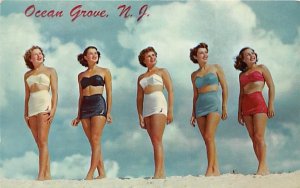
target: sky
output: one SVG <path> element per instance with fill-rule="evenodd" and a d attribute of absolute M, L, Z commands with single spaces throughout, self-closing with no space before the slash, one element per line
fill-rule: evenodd
<path fill-rule="evenodd" d="M 300 53 L 300 1 L 294 1 L 128 1 L 20 1 L 2 0 L 0 4 L 0 66 L 0 178 L 21 179 L 35 179 L 38 169 L 38 151 L 32 136 L 23 119 L 24 107 L 24 73 L 28 71 L 23 59 L 24 52 L 33 45 L 39 45 L 44 49 L 46 66 L 54 67 L 58 75 L 58 106 L 49 136 L 49 147 L 51 158 L 51 171 L 54 179 L 82 179 L 88 170 L 90 159 L 90 148 L 81 126 L 75 128 L 70 125 L 71 121 L 77 114 L 78 91 L 77 74 L 85 70 L 75 59 L 87 46 L 94 45 L 101 51 L 99 66 L 109 68 L 113 79 L 113 101 L 112 110 L 113 124 L 105 126 L 102 138 L 102 148 L 107 177 L 149 177 L 153 175 L 154 169 L 152 147 L 147 133 L 139 127 L 135 101 L 137 77 L 147 70 L 139 64 L 137 56 L 144 47 L 153 46 L 158 53 L 157 66 L 166 68 L 171 76 L 174 89 L 174 122 L 166 127 L 163 139 L 165 152 L 165 166 L 167 176 L 204 175 L 207 164 L 205 146 L 198 129 L 191 127 L 189 123 L 192 107 L 192 86 L 189 75 L 199 67 L 189 60 L 189 49 L 201 42 L 208 43 L 210 64 L 218 64 L 223 68 L 229 88 L 228 111 L 228 119 L 220 122 L 216 136 L 216 141 L 221 173 L 229 173 L 233 171 L 245 174 L 252 174 L 256 172 L 257 164 L 250 139 L 245 128 L 237 123 L 237 105 L 239 92 L 238 71 L 233 68 L 234 58 L 243 47 L 248 46 L 254 48 L 258 55 L 258 64 L 264 64 L 271 72 L 276 87 L 275 106 L 275 118 L 269 119 L 266 134 L 267 160 L 272 173 L 300 170 L 299 127 L 300 104 L 299 100 L 300 86 L 299 79 Z M 105 17 L 74 16 L 81 11 L 102 11 Z M 45 10 L 50 13 L 62 11 L 61 17 L 40 17 L 40 13 Z M 122 4 L 131 11 L 121 14 Z M 266 99 L 268 90 L 266 86 L 263 91 Z"/>

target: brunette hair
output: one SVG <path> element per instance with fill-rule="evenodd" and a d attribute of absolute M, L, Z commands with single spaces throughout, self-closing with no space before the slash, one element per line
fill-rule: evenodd
<path fill-rule="evenodd" d="M 255 64 L 258 60 L 258 58 L 257 54 L 252 48 L 248 47 L 245 47 L 241 49 L 238 56 L 236 56 L 235 61 L 234 67 L 238 70 L 242 71 L 242 72 L 246 71 L 247 67 L 246 63 L 244 62 L 243 61 L 243 52 L 248 49 L 250 49 L 255 53 L 256 57 L 256 61 Z"/>
<path fill-rule="evenodd" d="M 156 57 L 157 57 L 157 53 L 154 48 L 150 46 L 151 47 L 148 47 L 144 49 L 140 52 L 139 57 L 138 55 L 139 62 L 142 66 L 146 67 L 146 64 L 144 62 L 146 52 L 147 53 L 153 51 L 154 52 Z"/>
<path fill-rule="evenodd" d="M 94 49 L 96 50 L 98 55 L 98 59 L 96 63 L 98 64 L 101 53 L 99 52 L 95 46 L 88 46 L 84 51 L 84 52 L 78 55 L 77 58 L 77 59 L 82 66 L 88 67 L 88 63 L 84 58 L 84 56 L 86 56 L 89 49 Z"/>
<path fill-rule="evenodd" d="M 193 63 L 197 64 L 199 62 L 193 57 L 196 56 L 197 56 L 197 52 L 199 48 L 205 48 L 207 51 L 208 53 L 208 45 L 205 43 L 202 42 L 195 47 L 191 49 L 190 50 L 190 59 Z"/>
<path fill-rule="evenodd" d="M 27 67 L 32 70 L 34 69 L 33 63 L 32 63 L 30 59 L 31 59 L 31 54 L 33 50 L 38 49 L 40 50 L 43 56 L 43 61 L 45 60 L 45 56 L 41 47 L 37 46 L 32 46 L 30 49 L 26 50 L 26 51 L 23 57 Z"/>

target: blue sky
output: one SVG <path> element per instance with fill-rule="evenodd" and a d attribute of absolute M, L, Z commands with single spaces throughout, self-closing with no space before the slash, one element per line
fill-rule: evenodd
<path fill-rule="evenodd" d="M 202 41 L 209 45 L 209 63 L 218 63 L 223 67 L 229 87 L 228 119 L 220 123 L 216 137 L 221 173 L 229 173 L 233 170 L 246 174 L 255 173 L 257 164 L 246 129 L 237 123 L 238 73 L 233 67 L 233 59 L 243 46 L 252 46 L 258 54 L 259 62 L 265 64 L 271 71 L 276 87 L 275 109 L 277 115 L 269 121 L 266 136 L 269 166 L 272 172 L 288 172 L 300 169 L 299 129 L 299 94 L 300 32 L 300 2 L 250 1 L 245 2 L 235 1 L 85 1 L 80 2 L 68 1 L 57 2 L 45 1 L 1 1 L 0 31 L 0 64 L 0 81 L 2 88 L 0 92 L 0 123 L 1 127 L 0 160 L 0 177 L 9 178 L 25 178 L 34 179 L 37 172 L 37 149 L 29 130 L 23 121 L 24 93 L 23 75 L 27 70 L 22 57 L 26 49 L 35 44 L 39 45 L 45 50 L 46 58 L 45 65 L 56 68 L 59 79 L 59 96 L 57 112 L 50 132 L 49 143 L 52 162 L 53 178 L 79 179 L 83 178 L 88 169 L 90 149 L 81 127 L 74 128 L 70 126 L 71 120 L 76 116 L 78 95 L 77 74 L 85 69 L 76 60 L 77 55 L 88 45 L 96 45 L 101 52 L 102 56 L 99 66 L 110 68 L 113 78 L 113 124 L 105 127 L 102 142 L 102 146 L 108 177 L 137 177 L 152 176 L 153 172 L 152 148 L 147 133 L 139 128 L 135 105 L 136 89 L 136 78 L 146 70 L 139 65 L 137 57 L 140 50 L 148 46 L 154 46 L 158 53 L 158 66 L 167 68 L 172 78 L 175 93 L 174 122 L 167 126 L 164 137 L 167 176 L 179 176 L 204 174 L 206 165 L 206 154 L 204 144 L 198 130 L 189 125 L 192 103 L 192 87 L 189 74 L 198 68 L 189 61 L 189 49 Z M 106 10 L 109 16 L 105 18 L 79 18 L 72 22 L 69 13 L 72 8 L 80 4 L 87 10 Z M 27 7 L 33 4 L 37 10 L 63 10 L 63 16 L 59 18 L 46 18 L 26 17 L 24 13 Z M 117 7 L 124 4 L 131 7 L 133 18 L 118 17 L 120 12 Z M 148 6 L 147 12 L 150 16 L 145 16 L 137 23 L 138 10 L 144 5 Z M 267 87 L 263 92 L 267 97 Z"/>

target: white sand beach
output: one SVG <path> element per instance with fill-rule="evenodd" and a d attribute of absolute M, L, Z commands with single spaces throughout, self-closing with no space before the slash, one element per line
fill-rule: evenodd
<path fill-rule="evenodd" d="M 162 180 L 156 180 L 144 178 L 108 178 L 100 180 L 87 181 L 83 180 L 56 180 L 44 181 L 24 180 L 2 179 L 0 181 L 0 187 L 3 188 L 50 188 L 97 188 L 101 187 L 108 188 L 196 188 L 200 187 L 211 188 L 300 188 L 300 170 L 295 172 L 289 173 L 273 174 L 265 176 L 246 175 L 238 174 L 224 174 L 218 177 L 191 176 L 191 175 L 182 177 L 180 176 L 172 176 Z"/>

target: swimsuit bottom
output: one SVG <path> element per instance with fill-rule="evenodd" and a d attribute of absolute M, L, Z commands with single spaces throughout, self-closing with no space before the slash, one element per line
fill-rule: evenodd
<path fill-rule="evenodd" d="M 218 96 L 218 92 L 216 91 L 208 91 L 210 92 L 203 93 L 199 93 L 198 96 L 195 107 L 196 109 L 195 114 L 196 112 L 196 118 L 203 116 L 205 116 L 212 112 L 216 112 L 220 114 L 221 114 L 221 109 L 220 104 L 221 104 L 220 100 Z"/>
<path fill-rule="evenodd" d="M 267 113 L 268 111 L 266 104 L 261 91 L 257 91 L 249 94 L 243 94 L 242 98 L 241 111 L 243 116 L 253 115 L 259 113 Z"/>
<path fill-rule="evenodd" d="M 83 96 L 83 99 L 81 104 L 80 113 L 80 119 L 90 118 L 94 116 L 105 116 L 106 118 L 107 112 L 106 103 L 104 98 L 103 98 L 102 94 L 94 94 L 96 95 L 87 96 Z"/>
<path fill-rule="evenodd" d="M 152 115 L 155 114 L 162 114 L 166 116 L 167 116 L 167 103 L 165 98 L 163 92 L 159 91 L 156 91 L 149 94 L 144 94 L 143 109 L 143 117 L 147 117 Z"/>
<path fill-rule="evenodd" d="M 46 90 L 41 90 L 39 91 L 30 93 L 30 97 L 28 103 L 28 117 L 30 117 L 38 114 L 44 112 L 49 112 L 51 109 L 51 97 L 48 91 Z"/>

